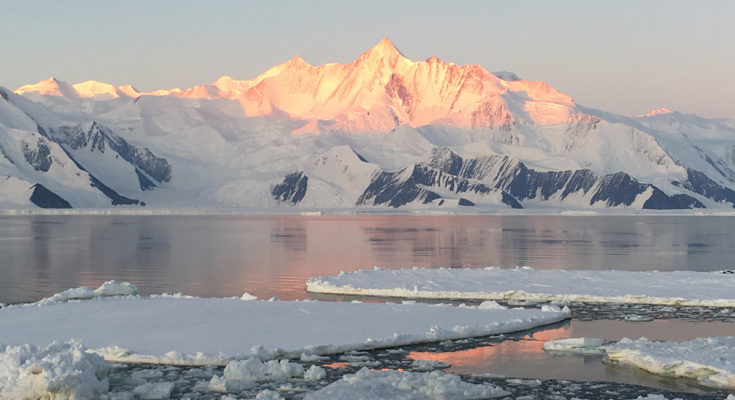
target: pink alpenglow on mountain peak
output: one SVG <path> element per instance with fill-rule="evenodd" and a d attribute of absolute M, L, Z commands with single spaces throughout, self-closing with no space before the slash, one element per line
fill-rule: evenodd
<path fill-rule="evenodd" d="M 556 90 L 547 83 L 520 80 L 511 73 L 499 74 L 509 80 L 501 79 L 478 65 L 456 65 L 432 56 L 424 61 L 413 61 L 403 55 L 386 36 L 350 64 L 330 63 L 313 67 L 298 56 L 271 68 L 252 80 L 237 80 L 225 75 L 210 85 L 198 85 L 189 89 L 176 89 L 139 93 L 129 86 L 116 88 L 112 85 L 84 82 L 64 90 L 59 85 L 45 81 L 19 88 L 16 93 L 36 92 L 41 95 L 87 98 L 105 96 L 109 97 L 166 96 L 201 99 L 229 99 L 238 101 L 248 116 L 279 115 L 286 114 L 289 118 L 303 121 L 303 125 L 292 133 L 325 133 L 331 131 L 358 133 L 386 133 L 403 124 L 415 127 L 431 124 L 455 127 L 480 128 L 500 128 L 518 124 L 554 125 L 568 122 L 575 113 L 575 103 L 569 96 Z"/>
<path fill-rule="evenodd" d="M 69 98 L 94 99 L 98 100 L 119 98 L 124 96 L 134 98 L 142 94 L 130 85 L 116 87 L 110 84 L 90 80 L 71 85 L 52 77 L 34 84 L 24 85 L 17 89 L 15 93 L 20 95 L 29 94 L 35 94 L 45 96 L 65 97 Z"/>
<path fill-rule="evenodd" d="M 39 95 L 50 96 L 55 96 L 76 97 L 77 95 L 76 91 L 69 85 L 65 82 L 61 81 L 54 77 L 50 77 L 49 79 L 41 81 L 35 84 L 24 85 L 15 91 L 15 93 L 22 95 L 26 93 L 38 93 Z"/>
<path fill-rule="evenodd" d="M 644 116 L 649 117 L 657 115 L 668 114 L 672 113 L 673 112 L 669 109 L 664 107 L 660 107 L 652 110 L 646 114 Z"/>

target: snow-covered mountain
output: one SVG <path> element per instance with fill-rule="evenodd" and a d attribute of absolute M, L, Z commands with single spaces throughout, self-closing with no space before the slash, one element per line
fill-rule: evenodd
<path fill-rule="evenodd" d="M 460 66 L 432 57 L 424 61 L 409 60 L 386 38 L 349 64 L 310 65 L 297 56 L 248 81 L 225 76 L 208 85 L 143 92 L 131 87 L 89 81 L 71 85 L 54 78 L 11 91 L 0 87 L 0 207 L 107 207 L 111 206 L 198 207 L 297 207 L 322 208 L 385 207 L 432 208 L 471 206 L 478 208 L 597 208 L 620 207 L 635 209 L 733 208 L 735 197 L 735 121 L 686 115 L 660 108 L 638 117 L 622 116 L 578 105 L 572 98 L 541 81 L 526 81 L 511 72 L 491 73 L 477 65 Z"/>

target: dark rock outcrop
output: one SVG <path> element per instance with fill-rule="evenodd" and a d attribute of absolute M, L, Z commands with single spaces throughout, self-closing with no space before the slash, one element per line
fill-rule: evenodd
<path fill-rule="evenodd" d="M 32 149 L 24 140 L 22 151 L 25 159 L 36 171 L 47 172 L 50 168 L 52 164 L 51 151 L 45 139 L 38 138 L 36 149 Z"/>
<path fill-rule="evenodd" d="M 68 145 L 74 150 L 85 148 L 92 152 L 97 151 L 103 153 L 108 149 L 113 151 L 140 171 L 144 173 L 149 177 L 158 183 L 169 182 L 172 175 L 172 168 L 167 159 L 155 155 L 147 148 L 142 148 L 131 145 L 106 127 L 93 122 L 88 130 L 84 130 L 81 125 L 70 127 L 62 127 L 54 137 L 58 142 Z M 152 189 L 148 184 L 146 189 L 142 183 L 141 190 Z"/>
<path fill-rule="evenodd" d="M 308 177 L 303 172 L 299 171 L 287 174 L 282 182 L 274 186 L 271 192 L 275 199 L 284 202 L 295 204 L 299 203 L 304 197 L 306 193 L 308 185 Z"/>
<path fill-rule="evenodd" d="M 502 203 L 503 203 L 509 206 L 514 209 L 523 209 L 523 207 L 517 200 L 507 193 L 503 191 L 502 194 Z"/>
<path fill-rule="evenodd" d="M 406 176 L 406 169 L 396 172 L 381 172 L 375 175 L 369 185 L 358 199 L 355 205 L 387 205 L 396 208 L 417 201 L 426 204 L 442 197 L 437 194 L 419 187 L 418 186 L 413 174 Z"/>
<path fill-rule="evenodd" d="M 395 208 L 418 202 L 425 204 L 438 200 L 437 205 L 443 205 L 446 198 L 459 198 L 459 205 L 466 206 L 474 205 L 485 197 L 490 201 L 500 201 L 511 208 L 522 209 L 524 200 L 547 201 L 563 201 L 574 195 L 575 205 L 581 200 L 593 206 L 602 204 L 606 207 L 632 206 L 640 196 L 650 194 L 640 206 L 644 209 L 681 209 L 704 208 L 704 204 L 695 198 L 685 194 L 668 195 L 656 186 L 640 182 L 625 172 L 598 175 L 587 169 L 556 171 L 537 171 L 508 156 L 494 155 L 465 159 L 447 147 L 436 147 L 427 161 L 396 172 L 377 171 L 356 202 L 356 206 L 389 206 Z M 673 182 L 689 190 L 719 201 L 735 202 L 735 192 L 716 183 L 697 171 L 689 170 L 689 179 L 683 183 Z M 286 176 L 283 181 L 273 188 L 272 194 L 277 200 L 296 204 L 302 200 L 307 190 L 307 177 L 301 172 L 295 172 Z"/>
<path fill-rule="evenodd" d="M 32 186 L 33 190 L 30 199 L 32 203 L 41 208 L 52 209 L 68 209 L 72 208 L 71 204 L 60 196 L 40 184 L 36 184 Z"/>
<path fill-rule="evenodd" d="M 683 182 L 674 181 L 673 184 L 679 186 L 706 197 L 719 202 L 726 202 L 732 204 L 735 209 L 735 191 L 716 182 L 703 173 L 694 169 L 688 168 L 687 171 L 687 180 Z"/>
<path fill-rule="evenodd" d="M 653 185 L 642 183 L 624 172 L 598 176 L 588 169 L 540 172 L 528 168 L 522 163 L 505 156 L 487 156 L 465 160 L 460 156 L 447 148 L 435 148 L 428 163 L 416 165 L 414 177 L 423 186 L 436 187 L 456 193 L 471 192 L 482 195 L 498 190 L 502 191 L 503 202 L 514 208 L 522 208 L 522 201 L 529 199 L 549 200 L 553 195 L 562 201 L 573 194 L 589 197 L 590 206 L 603 201 L 606 207 L 630 206 L 639 195 L 652 188 L 654 193 L 642 206 L 647 209 L 673 209 L 704 208 L 703 204 L 691 196 L 683 195 L 669 196 Z"/>

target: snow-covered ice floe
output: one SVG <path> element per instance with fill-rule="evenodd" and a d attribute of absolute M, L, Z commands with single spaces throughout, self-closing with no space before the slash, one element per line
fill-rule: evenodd
<path fill-rule="evenodd" d="M 681 342 L 667 341 L 650 341 L 645 338 L 634 340 L 625 338 L 615 344 L 603 345 L 603 339 L 593 338 L 574 338 L 555 340 L 546 342 L 543 347 L 545 351 L 584 354 L 606 354 L 609 361 L 627 363 L 652 373 L 673 377 L 694 379 L 701 385 L 713 388 L 735 390 L 735 337 L 710 337 Z"/>
<path fill-rule="evenodd" d="M 699 338 L 688 341 L 679 342 L 667 341 L 650 341 L 644 338 L 633 340 L 625 338 L 614 344 L 603 347 L 611 361 L 625 362 L 652 373 L 676 377 L 696 379 L 701 385 L 716 388 L 735 390 L 735 337 L 723 337 Z"/>
<path fill-rule="evenodd" d="M 428 373 L 388 371 L 377 371 L 364 368 L 355 373 L 346 375 L 339 380 L 317 391 L 306 395 L 305 400 L 319 400 L 323 399 L 338 400 L 424 399 L 482 399 L 504 397 L 511 393 L 491 384 L 474 384 L 461 381 L 459 376 L 436 371 Z"/>
<path fill-rule="evenodd" d="M 462 306 L 415 304 L 322 302 L 318 301 L 243 301 L 237 298 L 145 297 L 129 296 L 80 301 L 8 306 L 0 309 L 0 345 L 46 345 L 53 341 L 82 340 L 89 349 L 109 361 L 197 365 L 211 364 L 224 365 L 232 359 L 294 357 L 304 354 L 326 354 L 358 349 L 368 349 L 503 333 L 522 330 L 553 323 L 569 318 L 569 312 L 555 307 L 547 307 L 541 310 L 502 309 Z"/>
<path fill-rule="evenodd" d="M 56 342 L 43 346 L 26 345 L 14 346 L 0 345 L 0 399 L 98 399 L 109 391 L 109 382 L 106 376 L 110 365 L 97 355 L 87 353 L 81 343 L 76 340 L 66 343 Z"/>
<path fill-rule="evenodd" d="M 526 267 L 508 269 L 490 267 L 482 269 L 417 268 L 394 270 L 381 269 L 361 270 L 332 276 L 311 278 L 307 283 L 307 291 L 316 293 L 413 298 L 452 299 L 522 300 L 562 302 L 567 301 L 602 303 L 616 303 L 735 307 L 735 274 L 718 272 L 668 271 L 566 270 L 539 270 Z"/>

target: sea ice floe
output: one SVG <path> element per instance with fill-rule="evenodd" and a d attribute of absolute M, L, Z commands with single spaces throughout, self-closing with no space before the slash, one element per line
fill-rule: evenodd
<path fill-rule="evenodd" d="M 679 342 L 669 341 L 650 341 L 645 338 L 634 340 L 624 338 L 620 342 L 603 347 L 611 361 L 623 362 L 631 364 L 652 373 L 669 376 L 694 379 L 704 386 L 727 389 L 731 390 L 735 389 L 735 337 L 719 337 L 699 338 L 688 341 Z"/>
<path fill-rule="evenodd" d="M 265 362 L 255 358 L 250 359 L 230 361 L 227 365 L 222 376 L 215 375 L 207 382 L 201 382 L 194 387 L 196 391 L 228 393 L 239 393 L 245 390 L 255 388 L 257 383 L 268 382 L 287 382 L 293 379 L 303 379 L 307 381 L 316 381 L 326 378 L 326 371 L 321 367 L 313 365 L 305 371 L 303 365 L 285 360 L 272 360 Z"/>
<path fill-rule="evenodd" d="M 503 306 L 492 300 L 486 300 L 488 301 L 483 301 L 479 306 L 480 309 L 507 309 L 507 307 Z"/>
<path fill-rule="evenodd" d="M 624 316 L 624 320 L 632 322 L 647 322 L 652 321 L 655 319 L 652 317 L 647 315 L 631 314 L 627 314 Z"/>
<path fill-rule="evenodd" d="M 326 371 L 321 367 L 315 365 L 311 365 L 305 372 L 304 375 L 304 379 L 308 381 L 318 381 L 326 378 Z"/>
<path fill-rule="evenodd" d="M 572 338 L 547 341 L 543 346 L 543 350 L 554 352 L 564 352 L 582 354 L 605 354 L 601 347 L 603 344 L 603 340 L 598 338 L 583 338 Z"/>
<path fill-rule="evenodd" d="M 256 395 L 255 400 L 283 400 L 284 398 L 277 392 L 267 389 L 262 391 L 261 391 Z"/>
<path fill-rule="evenodd" d="M 99 297 L 120 296 L 133 296 L 138 294 L 138 288 L 134 285 L 128 282 L 117 282 L 113 280 L 105 282 L 96 289 L 94 291 L 94 295 Z"/>
<path fill-rule="evenodd" d="M 11 306 L 0 309 L 0 342 L 10 345 L 29 344 L 44 345 L 56 340 L 80 339 L 90 349 L 110 361 L 197 365 L 226 365 L 230 360 L 257 357 L 263 360 L 345 352 L 351 350 L 363 350 L 513 332 L 553 323 L 569 318 L 569 312 L 552 306 L 533 310 L 423 304 L 361 303 L 306 301 L 241 301 L 237 298 L 209 298 L 124 296 L 100 301 L 52 302 L 32 307 Z"/>
<path fill-rule="evenodd" d="M 50 303 L 70 301 L 71 300 L 88 300 L 97 297 L 130 296 L 134 296 L 138 294 L 138 288 L 134 285 L 128 282 L 118 282 L 111 280 L 104 283 L 94 290 L 84 286 L 76 288 L 71 288 L 47 298 L 45 298 L 34 304 L 39 305 L 45 305 Z"/>
<path fill-rule="evenodd" d="M 527 305 L 537 302 L 578 302 L 683 305 L 719 307 L 735 307 L 735 274 L 726 274 L 719 272 L 663 271 L 571 270 L 538 270 L 526 267 L 508 269 L 492 267 L 482 269 L 416 268 L 395 270 L 381 269 L 369 269 L 352 272 L 343 272 L 338 275 L 312 278 L 307 282 L 307 291 L 318 293 L 413 298 L 446 299 L 504 300 L 517 304 Z"/>
<path fill-rule="evenodd" d="M 479 399 L 504 397 L 511 393 L 491 384 L 474 384 L 462 381 L 459 376 L 438 371 L 423 372 L 376 371 L 363 368 L 356 373 L 345 375 L 339 380 L 317 391 L 306 395 L 304 400 L 370 400 L 393 399 L 397 400 L 408 399 Z"/>
<path fill-rule="evenodd" d="M 283 381 L 297 377 L 304 377 L 305 370 L 301 364 L 289 362 L 288 360 L 272 360 L 265 362 L 255 358 L 244 360 L 238 360 L 229 362 L 224 371 L 224 377 L 228 380 L 253 381 Z"/>
<path fill-rule="evenodd" d="M 133 392 L 140 400 L 164 400 L 169 399 L 174 387 L 174 382 L 161 382 L 159 383 L 145 383 L 134 388 Z"/>
<path fill-rule="evenodd" d="M 240 299 L 244 301 L 256 300 L 258 299 L 257 296 L 251 294 L 247 292 L 244 292 Z"/>
<path fill-rule="evenodd" d="M 86 353 L 81 343 L 77 341 L 55 342 L 49 345 L 42 346 L 28 345 L 14 346 L 0 345 L 0 399 L 39 399 L 69 400 L 99 399 L 109 392 L 109 385 L 107 375 L 110 365 L 97 355 Z"/>
<path fill-rule="evenodd" d="M 440 361 L 434 360 L 430 360 L 416 359 L 410 365 L 412 370 L 418 372 L 430 371 L 449 368 L 451 365 Z"/>
<path fill-rule="evenodd" d="M 722 389 L 735 389 L 735 337 L 719 337 L 699 338 L 684 342 L 666 341 L 650 341 L 645 338 L 634 340 L 625 338 L 616 343 L 604 345 L 602 339 L 581 337 L 548 341 L 543 346 L 544 350 L 552 352 L 562 352 L 582 354 L 605 354 L 608 361 L 627 363 L 655 374 L 696 380 L 700 385 Z"/>

